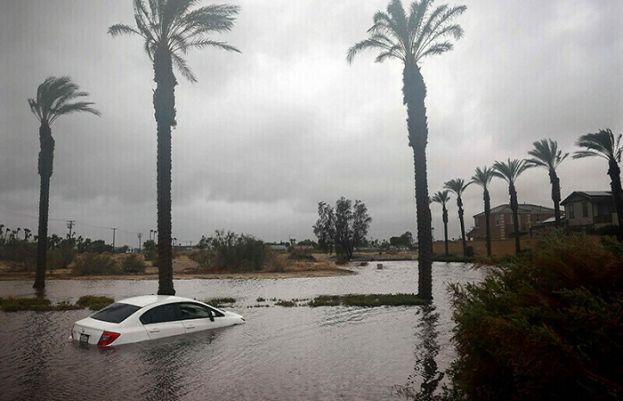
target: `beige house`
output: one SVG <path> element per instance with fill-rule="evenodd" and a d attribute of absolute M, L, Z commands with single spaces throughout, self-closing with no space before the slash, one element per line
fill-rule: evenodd
<path fill-rule="evenodd" d="M 618 221 L 612 197 L 611 192 L 607 191 L 574 191 L 560 203 L 564 207 L 568 227 L 572 229 L 575 228 L 588 228 L 595 229 L 606 226 L 614 225 L 618 225 Z"/>
<path fill-rule="evenodd" d="M 512 216 L 512 210 L 508 204 L 502 204 L 491 209 L 490 220 L 490 230 L 492 240 L 502 240 L 514 238 L 514 228 Z M 519 205 L 518 209 L 519 227 L 520 235 L 525 235 L 529 233 L 532 227 L 540 224 L 554 215 L 554 209 L 538 205 L 524 203 Z M 482 212 L 474 216 L 474 228 L 468 233 L 468 237 L 475 239 L 486 239 L 486 233 L 485 214 Z"/>

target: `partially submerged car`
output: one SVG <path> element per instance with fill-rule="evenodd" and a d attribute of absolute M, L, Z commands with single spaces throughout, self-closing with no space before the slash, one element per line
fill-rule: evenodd
<path fill-rule="evenodd" d="M 199 301 L 182 297 L 172 296 L 149 295 L 129 298 L 116 302 L 82 320 L 76 321 L 72 329 L 71 339 L 82 344 L 96 345 L 100 347 L 107 347 L 197 332 L 212 329 L 241 324 L 245 322 L 244 318 L 240 315 L 229 311 L 224 311 Z"/>

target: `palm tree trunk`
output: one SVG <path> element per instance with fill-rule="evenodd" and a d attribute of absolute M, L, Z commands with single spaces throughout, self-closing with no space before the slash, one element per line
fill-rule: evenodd
<path fill-rule="evenodd" d="M 617 214 L 618 223 L 619 227 L 617 237 L 619 241 L 623 241 L 623 192 L 621 184 L 620 175 L 620 169 L 616 160 L 610 158 L 609 165 L 608 174 L 611 180 L 611 187 L 612 195 L 616 210 Z"/>
<path fill-rule="evenodd" d="M 464 214 L 463 205 L 461 197 L 457 197 L 458 214 L 459 216 L 460 225 L 462 240 L 463 252 L 463 256 L 466 256 L 466 239 L 465 235 L 464 218 Z"/>
<path fill-rule="evenodd" d="M 39 212 L 37 253 L 36 274 L 33 288 L 42 291 L 45 287 L 45 276 L 47 268 L 47 252 L 49 201 L 50 180 L 53 170 L 53 156 L 55 143 L 48 124 L 42 123 L 39 130 L 40 140 L 40 150 L 38 164 L 38 172 L 40 176 L 40 189 Z"/>
<path fill-rule="evenodd" d="M 175 116 L 175 103 L 174 88 L 177 83 L 173 74 L 171 57 L 166 49 L 156 49 L 154 56 L 154 65 L 155 81 L 157 85 L 153 95 L 153 101 L 157 126 L 157 201 L 158 255 L 159 286 L 158 295 L 175 295 L 173 284 L 172 257 L 172 238 L 171 199 L 171 170 L 172 166 L 171 153 L 171 127 L 176 125 Z"/>
<path fill-rule="evenodd" d="M 489 192 L 486 188 L 483 195 L 484 201 L 485 218 L 486 230 L 486 241 L 487 257 L 491 257 L 491 240 L 490 217 L 490 197 Z"/>
<path fill-rule="evenodd" d="M 448 213 L 447 209 L 444 204 L 443 209 L 443 214 L 444 234 L 445 255 L 447 256 L 449 255 L 448 242 Z"/>
<path fill-rule="evenodd" d="M 416 213 L 418 242 L 418 294 L 422 299 L 432 300 L 432 229 L 427 177 L 426 149 L 428 132 L 425 102 L 426 92 L 424 81 L 419 69 L 413 60 L 408 60 L 403 71 L 403 101 L 407 107 L 407 121 L 409 136 L 409 145 L 413 148 L 415 183 Z"/>
<path fill-rule="evenodd" d="M 516 190 L 514 184 L 509 184 L 510 204 L 513 216 L 514 235 L 515 239 L 515 244 L 516 254 L 520 254 L 520 238 L 519 231 L 518 208 L 518 203 Z"/>
<path fill-rule="evenodd" d="M 555 226 L 558 227 L 560 226 L 561 215 L 560 210 L 560 203 L 561 199 L 560 190 L 560 181 L 554 169 L 550 169 L 549 174 L 550 180 L 552 187 L 552 199 L 554 204 L 555 218 Z"/>

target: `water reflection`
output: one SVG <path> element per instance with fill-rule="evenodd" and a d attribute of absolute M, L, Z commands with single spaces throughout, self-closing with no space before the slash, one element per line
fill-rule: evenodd
<path fill-rule="evenodd" d="M 438 342 L 439 333 L 437 329 L 439 316 L 434 305 L 424 305 L 420 311 L 420 320 L 417 326 L 416 331 L 417 344 L 415 353 L 416 357 L 414 372 L 409 376 L 407 384 L 403 386 L 396 386 L 396 392 L 405 398 L 420 401 L 435 401 L 435 393 L 444 377 L 444 373 L 439 371 L 436 359 L 439 353 L 440 349 Z"/>

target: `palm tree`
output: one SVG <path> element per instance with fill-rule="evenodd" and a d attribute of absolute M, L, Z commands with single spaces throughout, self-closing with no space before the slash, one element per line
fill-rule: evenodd
<path fill-rule="evenodd" d="M 466 256 L 466 243 L 464 221 L 464 214 L 462 198 L 462 194 L 465 190 L 472 182 L 465 183 L 464 179 L 453 179 L 445 183 L 444 188 L 445 188 L 451 191 L 456 195 L 457 199 L 458 214 L 459 218 L 462 240 L 463 252 L 463 256 Z"/>
<path fill-rule="evenodd" d="M 418 256 L 419 275 L 418 282 L 418 294 L 425 299 L 432 300 L 432 232 L 427 177 L 426 148 L 428 137 L 428 131 L 425 102 L 426 88 L 419 64 L 425 57 L 444 53 L 452 49 L 453 45 L 448 38 L 461 39 L 464 30 L 452 21 L 466 10 L 465 6 L 450 7 L 446 5 L 432 8 L 433 0 L 416 0 L 411 3 L 408 16 L 400 0 L 391 0 L 387 7 L 387 12 L 378 11 L 373 18 L 373 25 L 368 31 L 368 38 L 357 43 L 348 50 L 347 61 L 351 64 L 356 54 L 363 50 L 371 49 L 380 51 L 375 60 L 381 62 L 389 58 L 399 59 L 403 64 L 403 102 L 407 107 L 407 124 L 409 135 L 409 145 L 413 150 L 415 178 L 415 192 L 417 216 Z"/>
<path fill-rule="evenodd" d="M 623 192 L 621 184 L 619 163 L 621 160 L 621 155 L 623 151 L 621 144 L 621 133 L 616 138 L 610 129 L 603 129 L 595 133 L 589 133 L 581 136 L 575 145 L 586 149 L 574 153 L 573 158 L 575 159 L 594 156 L 603 158 L 607 160 L 609 168 L 607 173 L 612 181 L 610 182 L 613 200 L 617 214 L 619 226 L 618 239 L 623 241 Z"/>
<path fill-rule="evenodd" d="M 136 34 L 144 39 L 144 48 L 153 64 L 155 87 L 153 102 L 157 127 L 157 164 L 158 254 L 159 282 L 158 295 L 174 295 L 172 266 L 171 177 L 171 128 L 176 126 L 176 117 L 174 89 L 177 83 L 173 70 L 173 64 L 188 81 L 197 82 L 195 77 L 182 57 L 191 48 L 217 47 L 225 50 L 238 52 L 237 49 L 223 42 L 212 40 L 208 35 L 214 32 L 223 32 L 231 30 L 239 8 L 231 5 L 212 5 L 191 9 L 198 0 L 149 0 L 147 6 L 143 0 L 134 0 L 134 15 L 136 26 L 117 24 L 110 27 L 108 31 L 112 36 L 124 34 Z"/>
<path fill-rule="evenodd" d="M 518 177 L 526 170 L 532 166 L 524 160 L 512 159 L 514 160 L 508 159 L 507 162 L 502 162 L 496 161 L 493 166 L 495 176 L 503 179 L 509 184 L 510 206 L 512 211 L 516 254 L 520 253 L 520 233 L 518 215 L 518 203 L 515 183 Z"/>
<path fill-rule="evenodd" d="M 562 163 L 569 154 L 565 153 L 558 149 L 557 141 L 550 139 L 543 139 L 533 143 L 534 148 L 527 153 L 533 157 L 531 159 L 527 159 L 527 163 L 533 166 L 539 166 L 548 170 L 550 181 L 552 187 L 551 196 L 554 203 L 555 217 L 555 224 L 557 228 L 560 224 L 560 202 L 561 198 L 560 181 L 556 172 L 557 167 Z"/>
<path fill-rule="evenodd" d="M 50 179 L 53 172 L 53 161 L 55 141 L 52 136 L 51 126 L 59 117 L 76 112 L 87 112 L 100 116 L 99 112 L 91 106 L 95 103 L 79 100 L 89 94 L 80 90 L 78 85 L 72 82 L 69 77 L 48 77 L 38 87 L 35 99 L 28 99 L 30 109 L 40 123 L 39 133 L 40 147 L 38 162 L 38 171 L 40 178 L 39 220 L 38 233 L 36 276 L 33 288 L 42 291 L 45 287 L 46 260 L 49 202 Z"/>
<path fill-rule="evenodd" d="M 449 255 L 448 244 L 448 212 L 446 207 L 447 203 L 450 199 L 449 193 L 448 189 L 443 191 L 439 191 L 434 194 L 432 198 L 432 202 L 440 203 L 442 206 L 442 218 L 444 226 L 444 239 L 445 255 L 447 256 Z"/>
<path fill-rule="evenodd" d="M 472 177 L 471 183 L 479 185 L 483 188 L 484 211 L 485 215 L 486 237 L 486 242 L 487 256 L 490 257 L 492 252 L 491 251 L 491 243 L 490 220 L 490 197 L 489 193 L 488 186 L 495 174 L 493 169 L 486 166 L 485 165 L 482 169 L 479 167 L 476 168 L 475 173 Z"/>

